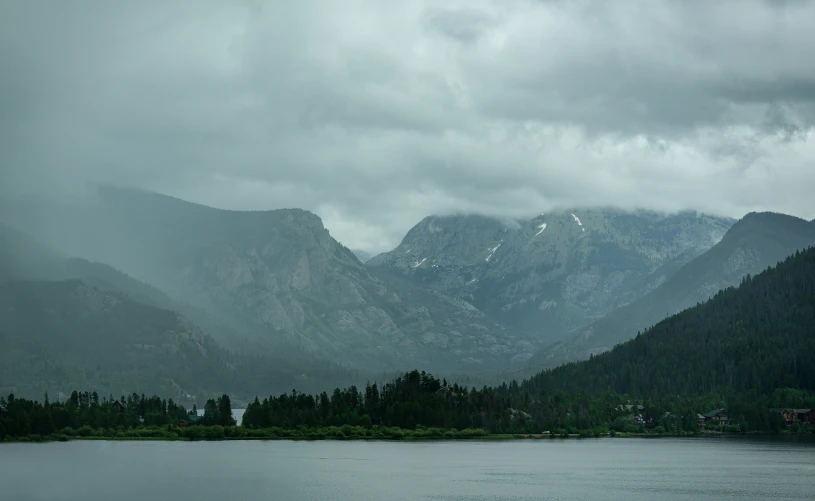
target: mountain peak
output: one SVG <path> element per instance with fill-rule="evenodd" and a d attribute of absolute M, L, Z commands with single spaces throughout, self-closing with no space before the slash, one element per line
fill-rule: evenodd
<path fill-rule="evenodd" d="M 734 224 L 734 226 L 751 223 L 760 222 L 794 221 L 799 221 L 808 222 L 801 218 L 787 214 L 770 211 L 753 211 L 748 213 L 742 218 Z"/>
<path fill-rule="evenodd" d="M 134 208 L 140 211 L 163 212 L 180 217 L 194 212 L 211 214 L 218 213 L 229 215 L 247 215 L 251 217 L 271 216 L 284 221 L 304 223 L 324 229 L 322 219 L 311 211 L 299 208 L 286 208 L 255 210 L 238 210 L 217 208 L 189 201 L 173 196 L 150 191 L 132 188 L 125 188 L 108 185 L 99 185 L 98 190 L 100 199 L 105 206 L 123 209 L 129 209 Z"/>
<path fill-rule="evenodd" d="M 377 256 L 368 261 L 369 266 L 392 266 L 403 269 L 414 268 L 430 268 L 460 264 L 472 264 L 484 261 L 490 254 L 514 228 L 513 222 L 482 215 L 457 215 L 439 216 L 435 215 L 426 217 L 410 229 L 398 247 L 392 251 Z"/>
<path fill-rule="evenodd" d="M 651 211 L 624 211 L 575 208 L 542 213 L 530 219 L 512 224 L 484 216 L 427 217 L 410 230 L 398 247 L 369 261 L 366 266 L 387 270 L 471 303 L 500 321 L 554 339 L 577 326 L 645 293 L 660 283 L 668 273 L 714 245 L 732 224 L 730 220 L 694 213 L 662 214 Z"/>
<path fill-rule="evenodd" d="M 783 238 L 787 235 L 793 237 L 800 235 L 808 237 L 815 230 L 815 226 L 803 219 L 794 216 L 772 212 L 751 212 L 735 223 L 725 235 L 723 240 L 732 241 L 741 240 L 747 238 L 754 240 L 758 238 L 774 239 Z"/>

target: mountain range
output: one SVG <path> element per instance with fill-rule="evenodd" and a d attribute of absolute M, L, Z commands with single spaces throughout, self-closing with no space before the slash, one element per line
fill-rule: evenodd
<path fill-rule="evenodd" d="M 685 263 L 704 252 L 720 240 L 734 221 L 692 212 L 666 215 L 643 211 L 629 213 L 607 210 L 572 210 L 541 215 L 525 221 L 506 221 L 480 216 L 429 217 L 410 230 L 396 249 L 371 259 L 366 266 L 404 277 L 424 286 L 467 301 L 502 323 L 531 332 L 540 343 L 548 343 L 561 339 L 570 331 L 650 292 Z"/>
<path fill-rule="evenodd" d="M 2 361 L 15 370 L 0 372 L 0 384 L 18 376 L 38 391 L 51 388 L 63 377 L 74 384 L 132 391 L 135 384 L 147 385 L 158 393 L 190 394 L 227 391 L 248 396 L 259 387 L 326 387 L 417 367 L 443 374 L 487 379 L 498 374 L 527 374 L 602 352 L 666 317 L 705 299 L 815 242 L 815 223 L 779 214 L 750 214 L 740 221 L 693 212 L 672 214 L 604 209 L 576 209 L 548 213 L 521 220 L 472 215 L 431 216 L 416 224 L 394 250 L 372 257 L 352 251 L 333 238 L 317 216 L 305 210 L 233 211 L 216 209 L 153 193 L 105 187 L 94 197 L 72 203 L 2 202 L 0 215 L 0 282 L 11 307 L 0 324 L 0 341 L 13 356 Z M 139 379 L 139 371 L 150 371 L 153 379 Z M 120 355 L 126 363 L 107 363 Z"/>
<path fill-rule="evenodd" d="M 451 372 L 470 372 L 500 368 L 529 357 L 539 345 L 523 332 L 498 323 L 465 301 L 423 289 L 408 281 L 377 273 L 362 265 L 352 252 L 332 238 L 316 215 L 298 209 L 250 212 L 222 211 L 151 193 L 104 189 L 98 199 L 77 207 L 24 207 L 15 211 L 19 216 L 14 222 L 63 254 L 105 263 L 213 315 L 252 344 L 271 350 L 297 350 L 350 368 L 381 371 L 420 366 Z M 211 335 L 225 344 L 229 342 L 218 328 Z"/>

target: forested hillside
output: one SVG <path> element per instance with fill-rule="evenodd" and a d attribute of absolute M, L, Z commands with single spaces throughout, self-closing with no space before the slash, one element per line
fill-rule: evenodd
<path fill-rule="evenodd" d="M 574 332 L 570 337 L 535 354 L 528 364 L 529 374 L 548 368 L 553 368 L 568 362 L 588 359 L 590 355 L 609 350 L 616 344 L 634 337 L 636 333 L 671 315 L 710 298 L 722 289 L 739 284 L 743 276 L 760 272 L 769 266 L 773 266 L 795 252 L 815 244 L 815 224 L 796 217 L 769 212 L 748 214 L 731 228 L 720 242 L 703 254 L 686 264 L 657 288 L 641 298 L 611 312 L 589 325 Z"/>
<path fill-rule="evenodd" d="M 529 392 L 562 389 L 569 391 L 612 392 L 645 395 L 693 394 L 713 391 L 728 392 L 751 392 L 768 395 L 781 386 L 815 390 L 815 248 L 809 248 L 754 277 L 747 276 L 738 288 L 731 287 L 716 294 L 711 300 L 666 319 L 633 339 L 585 362 L 571 364 L 543 372 L 523 384 Z"/>

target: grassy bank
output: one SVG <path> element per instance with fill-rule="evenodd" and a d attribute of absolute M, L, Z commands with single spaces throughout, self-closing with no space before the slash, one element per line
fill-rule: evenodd
<path fill-rule="evenodd" d="M 363 427 L 346 425 L 339 427 L 299 427 L 294 429 L 272 428 L 257 429 L 239 426 L 195 426 L 184 428 L 169 425 L 123 429 L 83 427 L 78 429 L 65 428 L 58 433 L 48 435 L 30 435 L 18 437 L 4 437 L 5 442 L 45 442 L 79 440 L 197 441 L 250 440 L 376 440 L 399 441 L 455 440 L 550 440 L 570 438 L 595 438 L 604 437 L 629 438 L 715 436 L 737 436 L 745 433 L 713 432 L 684 432 L 680 433 L 640 432 L 623 433 L 615 432 L 604 433 L 596 430 L 588 430 L 578 433 L 520 434 L 491 434 L 482 429 L 469 429 L 461 430 L 419 427 L 412 429 L 379 426 Z"/>
<path fill-rule="evenodd" d="M 416 429 L 412 430 L 392 427 L 382 427 L 376 426 L 369 428 L 351 426 L 287 429 L 278 428 L 254 429 L 239 427 L 223 427 L 219 426 L 182 428 L 171 426 L 147 427 L 123 430 L 82 428 L 78 430 L 65 429 L 58 433 L 43 436 L 34 434 L 20 437 L 5 437 L 6 442 L 45 442 L 79 440 L 199 441 L 246 440 L 377 440 L 400 441 L 455 440 L 543 440 L 569 438 L 616 437 L 677 436 L 672 435 L 649 433 L 635 433 L 603 434 L 592 433 L 572 434 L 490 434 L 482 429 L 448 430 L 437 428 Z"/>

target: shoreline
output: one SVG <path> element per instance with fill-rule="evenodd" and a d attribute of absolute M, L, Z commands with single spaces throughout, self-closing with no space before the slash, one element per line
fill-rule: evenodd
<path fill-rule="evenodd" d="M 612 438 L 627 439 L 639 438 L 643 439 L 666 438 L 709 438 L 714 439 L 750 437 L 805 438 L 815 439 L 812 434 L 751 432 L 747 433 L 700 433 L 669 434 L 665 433 L 622 433 L 598 435 L 572 434 L 567 435 L 543 434 L 503 434 L 463 435 L 405 436 L 400 437 L 384 436 L 355 436 L 349 437 L 327 436 L 304 436 L 300 435 L 282 436 L 227 436 L 208 438 L 202 437 L 198 438 L 179 436 L 69 436 L 62 434 L 42 437 L 35 435 L 14 438 L 6 437 L 0 444 L 7 443 L 44 443 L 82 441 L 136 441 L 153 442 L 157 441 L 172 442 L 211 442 L 234 441 L 340 441 L 425 442 L 448 441 L 533 441 Z"/>

